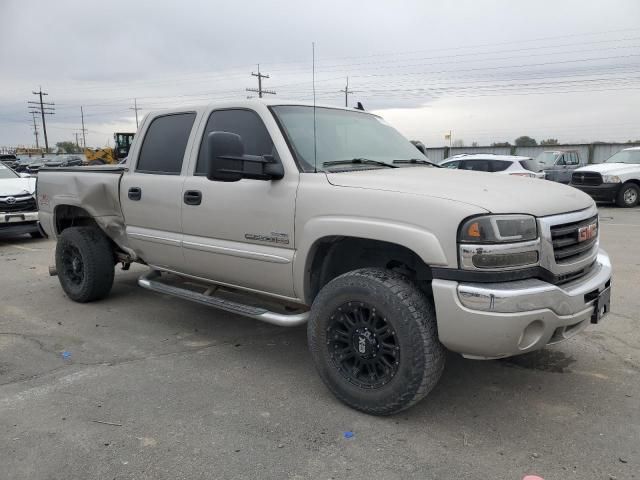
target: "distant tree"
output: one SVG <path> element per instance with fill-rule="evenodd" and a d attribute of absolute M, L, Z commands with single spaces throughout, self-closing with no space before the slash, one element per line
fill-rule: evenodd
<path fill-rule="evenodd" d="M 540 141 L 540 145 L 557 145 L 559 144 L 558 140 L 553 138 L 549 138 L 549 139 L 542 140 Z"/>
<path fill-rule="evenodd" d="M 640 140 L 628 140 L 627 144 L 628 143 L 640 143 Z"/>
<path fill-rule="evenodd" d="M 452 147 L 464 147 L 465 145 L 464 140 L 462 139 L 457 139 L 452 142 Z"/>
<path fill-rule="evenodd" d="M 68 141 L 64 141 L 62 142 L 57 142 L 56 145 L 58 153 L 65 153 L 69 154 L 76 153 L 80 153 L 80 150 L 74 142 Z"/>
<path fill-rule="evenodd" d="M 515 145 L 518 146 L 522 147 L 531 146 L 536 146 L 538 142 L 534 139 L 528 136 L 521 136 L 515 139 Z"/>
<path fill-rule="evenodd" d="M 495 142 L 490 145 L 493 147 L 509 147 L 512 145 L 508 142 Z"/>
<path fill-rule="evenodd" d="M 478 145 L 479 147 L 478 142 L 474 141 L 475 142 L 472 142 L 471 146 L 474 147 L 478 147 Z"/>

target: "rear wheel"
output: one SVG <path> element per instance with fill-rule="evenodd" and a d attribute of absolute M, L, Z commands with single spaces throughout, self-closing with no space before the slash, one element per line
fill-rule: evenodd
<path fill-rule="evenodd" d="M 640 197 L 640 191 L 639 187 L 635 184 L 631 183 L 624 183 L 620 189 L 617 196 L 616 203 L 619 207 L 623 207 L 628 208 L 636 206 L 638 204 Z"/>
<path fill-rule="evenodd" d="M 114 280 L 115 257 L 112 247 L 104 233 L 98 227 L 72 227 L 63 231 L 59 237 L 56 248 L 56 267 L 60 283 L 67 296 L 76 302 L 85 303 L 106 297 L 110 291 Z"/>
<path fill-rule="evenodd" d="M 389 415 L 410 407 L 426 396 L 437 383 L 444 369 L 445 351 L 437 337 L 435 313 L 431 301 L 406 277 L 388 270 L 374 269 L 363 269 L 347 273 L 329 282 L 321 291 L 313 302 L 308 329 L 308 340 L 313 359 L 320 376 L 336 397 L 351 407 L 370 414 Z"/>

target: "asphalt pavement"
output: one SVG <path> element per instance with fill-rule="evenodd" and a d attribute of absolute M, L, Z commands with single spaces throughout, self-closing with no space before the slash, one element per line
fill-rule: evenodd
<path fill-rule="evenodd" d="M 612 257 L 614 268 L 611 315 L 570 341 L 532 354 L 501 361 L 471 361 L 451 353 L 441 382 L 425 400 L 406 412 L 390 417 L 371 417 L 344 406 L 331 395 L 314 371 L 307 349 L 305 328 L 280 328 L 141 289 L 135 283 L 144 268 L 137 266 L 126 272 L 118 270 L 112 294 L 104 301 L 78 305 L 65 297 L 56 278 L 47 276 L 54 249 L 53 241 L 0 237 L 0 479 L 19 479 L 518 479 L 529 473 L 551 479 L 640 479 L 640 242 L 640 208 L 629 210 L 601 207 L 602 245 Z"/>

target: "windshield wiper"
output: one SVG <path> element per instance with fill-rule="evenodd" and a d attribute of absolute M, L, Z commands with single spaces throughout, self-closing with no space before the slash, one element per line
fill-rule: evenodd
<path fill-rule="evenodd" d="M 352 158 L 354 159 L 349 159 L 323 162 L 322 167 L 330 166 L 343 165 L 347 164 L 366 165 L 373 165 L 382 166 L 390 168 L 399 168 L 394 165 L 385 162 L 364 158 Z"/>
<path fill-rule="evenodd" d="M 426 160 L 411 158 L 413 159 L 407 159 L 393 160 L 392 164 L 409 164 L 428 165 L 433 166 L 438 168 L 442 168 L 441 166 L 433 162 Z"/>

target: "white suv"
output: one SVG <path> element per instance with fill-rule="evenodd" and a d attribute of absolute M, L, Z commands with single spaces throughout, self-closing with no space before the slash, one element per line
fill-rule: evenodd
<path fill-rule="evenodd" d="M 538 163 L 529 157 L 519 156 L 488 154 L 460 154 L 448 158 L 439 165 L 445 168 L 489 172 L 533 178 L 545 178 L 545 175 Z"/>
<path fill-rule="evenodd" d="M 601 164 L 595 164 L 580 168 L 574 171 L 570 185 L 588 194 L 596 201 L 612 201 L 621 207 L 633 207 L 639 204 L 640 198 L 640 147 L 633 147 L 619 151 Z"/>

